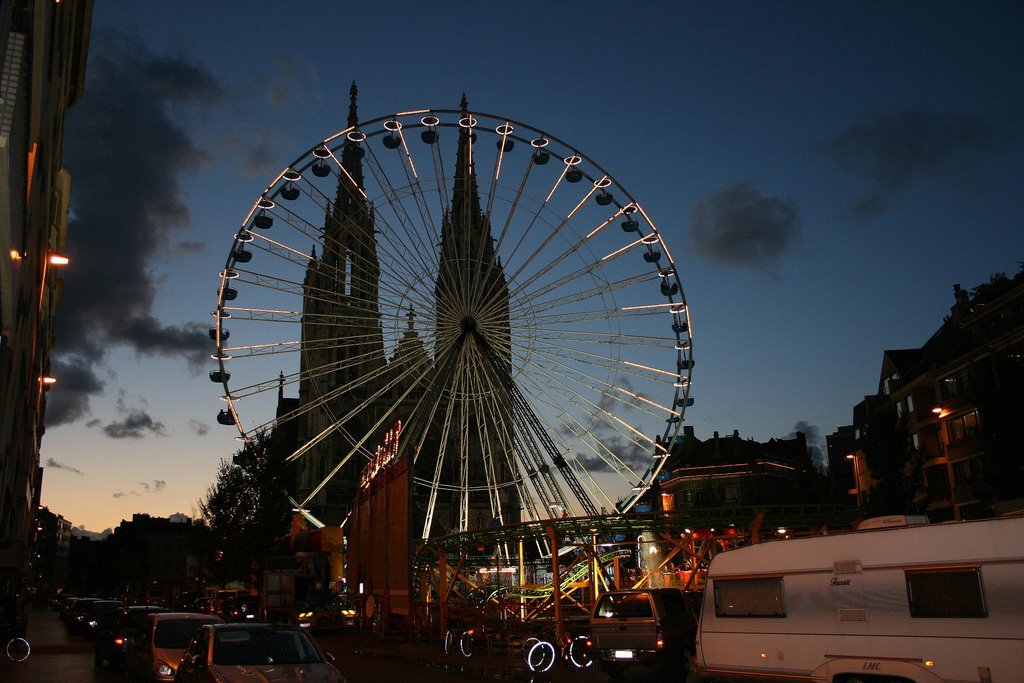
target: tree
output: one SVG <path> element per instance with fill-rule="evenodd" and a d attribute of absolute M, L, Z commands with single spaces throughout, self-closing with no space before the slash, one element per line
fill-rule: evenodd
<path fill-rule="evenodd" d="M 887 407 L 876 411 L 870 416 L 866 431 L 861 441 L 867 467 L 875 483 L 868 492 L 866 507 L 870 515 L 906 514 L 920 511 L 923 502 L 915 499 L 917 492 L 915 482 L 920 473 L 920 457 L 912 445 L 905 420 L 897 418 L 893 409 Z"/>
<path fill-rule="evenodd" d="M 289 468 L 280 455 L 269 432 L 259 432 L 234 455 L 231 463 L 224 459 L 220 463 L 215 482 L 209 487 L 205 498 L 198 503 L 199 510 L 209 531 L 209 554 L 219 581 L 254 579 L 258 577 L 267 556 L 272 550 L 275 539 L 287 531 L 292 507 L 286 492 Z"/>

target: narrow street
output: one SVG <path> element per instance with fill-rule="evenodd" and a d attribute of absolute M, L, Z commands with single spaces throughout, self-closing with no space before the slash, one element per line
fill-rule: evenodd
<path fill-rule="evenodd" d="M 317 636 L 322 647 L 336 658 L 335 664 L 350 683 L 380 680 L 416 681 L 420 683 L 437 683 L 493 680 L 562 683 L 606 683 L 608 677 L 592 668 L 573 672 L 559 663 L 547 674 L 532 674 L 526 669 L 518 655 L 481 650 L 468 658 L 455 654 L 446 655 L 437 647 L 421 643 L 387 642 L 369 634 L 355 633 L 338 633 Z M 27 638 L 32 646 L 31 656 L 23 663 L 14 663 L 0 657 L 0 680 L 4 683 L 77 683 L 124 682 L 124 674 L 94 666 L 94 643 L 79 636 L 70 636 L 54 610 L 30 610 Z M 653 676 L 651 671 L 627 671 L 623 679 L 626 683 L 682 681 L 684 677 Z"/>

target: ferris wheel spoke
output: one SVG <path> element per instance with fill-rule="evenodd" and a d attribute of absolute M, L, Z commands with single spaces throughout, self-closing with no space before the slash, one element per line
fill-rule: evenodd
<path fill-rule="evenodd" d="M 361 481 L 387 465 L 387 458 L 410 458 L 415 521 L 423 536 L 572 512 L 597 513 L 595 502 L 626 512 L 655 477 L 689 404 L 692 345 L 689 310 L 668 245 L 644 209 L 597 164 L 561 140 L 512 119 L 458 109 L 405 112 L 359 121 L 353 91 L 347 128 L 320 141 L 279 173 L 260 193 L 234 234 L 217 293 L 213 381 L 221 383 L 227 407 L 217 418 L 247 436 L 242 420 L 270 428 L 295 424 L 296 442 L 287 457 L 300 468 L 298 499 L 321 515 L 345 509 Z"/>

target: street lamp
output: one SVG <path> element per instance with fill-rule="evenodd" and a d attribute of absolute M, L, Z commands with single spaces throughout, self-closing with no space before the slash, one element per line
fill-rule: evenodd
<path fill-rule="evenodd" d="M 852 461 L 855 475 L 855 487 L 856 499 L 858 507 L 863 507 L 861 481 L 859 464 L 859 460 L 856 455 L 851 453 L 846 455 L 846 459 Z"/>

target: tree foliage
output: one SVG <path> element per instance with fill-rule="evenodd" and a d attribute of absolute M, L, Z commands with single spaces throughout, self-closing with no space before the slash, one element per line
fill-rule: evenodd
<path fill-rule="evenodd" d="M 917 451 L 913 448 L 905 421 L 897 418 L 894 411 L 888 408 L 874 412 L 870 417 L 866 432 L 862 438 L 861 445 L 867 467 L 875 482 L 868 492 L 866 506 L 868 513 L 872 515 L 906 514 L 919 512 L 923 502 L 915 499 L 917 492 L 916 479 L 920 474 L 920 461 Z"/>
<path fill-rule="evenodd" d="M 221 581 L 254 579 L 259 576 L 266 557 L 272 550 L 275 539 L 287 532 L 291 506 L 286 491 L 288 475 L 288 466 L 273 447 L 273 440 L 267 432 L 259 432 L 236 453 L 231 462 L 221 460 L 215 481 L 208 489 L 205 498 L 198 503 L 199 510 L 209 531 L 209 552 L 217 578 Z"/>

